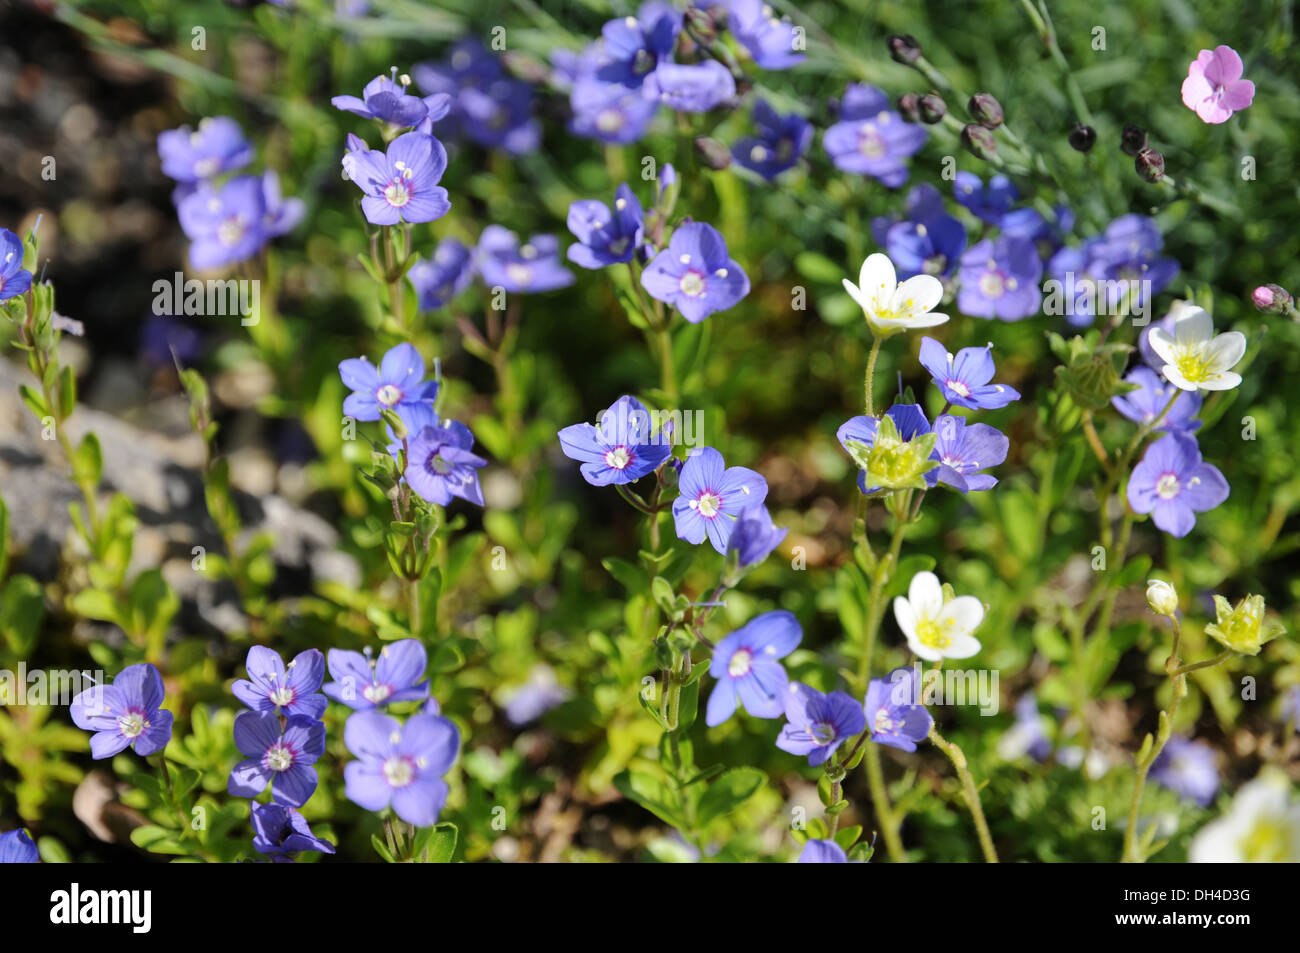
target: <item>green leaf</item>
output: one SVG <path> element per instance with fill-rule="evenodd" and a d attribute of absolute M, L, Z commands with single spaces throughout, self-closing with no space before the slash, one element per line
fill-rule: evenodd
<path fill-rule="evenodd" d="M 637 594 L 645 592 L 649 584 L 649 577 L 643 570 L 628 561 L 613 557 L 606 557 L 601 560 L 602 564 L 606 570 L 632 594 Z"/>
<path fill-rule="evenodd" d="M 130 838 L 133 844 L 153 853 L 177 855 L 186 853 L 186 849 L 181 845 L 172 832 L 154 825 L 146 825 L 134 829 L 131 833 Z"/>
<path fill-rule="evenodd" d="M 736 810 L 762 787 L 767 777 L 759 770 L 747 767 L 729 769 L 711 783 L 700 798 L 698 809 L 699 826 L 703 827 L 712 821 Z"/>
<path fill-rule="evenodd" d="M 669 789 L 662 779 L 645 771 L 626 770 L 614 778 L 615 787 L 626 797 L 643 807 L 670 825 L 680 828 L 685 826 L 679 814 L 679 797 L 675 792 Z"/>
<path fill-rule="evenodd" d="M 433 827 L 423 829 L 417 834 L 414 845 L 414 858 L 416 862 L 439 863 L 451 863 L 458 840 L 458 827 L 450 822 L 444 822 Z"/>
<path fill-rule="evenodd" d="M 371 835 L 371 843 L 375 850 L 384 861 L 388 863 L 395 863 L 396 861 L 393 855 L 389 850 L 385 842 L 377 835 Z"/>

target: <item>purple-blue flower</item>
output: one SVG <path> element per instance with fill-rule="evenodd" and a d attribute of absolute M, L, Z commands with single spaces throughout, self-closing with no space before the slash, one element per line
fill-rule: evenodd
<path fill-rule="evenodd" d="M 607 21 L 602 28 L 604 61 L 595 71 L 595 77 L 602 81 L 637 89 L 663 64 L 669 64 L 682 24 L 682 14 L 668 5 L 651 0 L 641 6 L 636 17 L 628 16 Z"/>
<path fill-rule="evenodd" d="M 1046 761 L 1052 750 L 1052 744 L 1044 730 L 1035 695 L 1030 691 L 1018 698 L 1014 710 L 1014 721 L 1012 727 L 998 740 L 997 749 L 1002 758 L 1013 760 L 1025 755 L 1040 763 Z"/>
<path fill-rule="evenodd" d="M 835 841 L 819 839 L 811 839 L 806 841 L 797 863 L 848 863 L 847 854 Z"/>
<path fill-rule="evenodd" d="M 419 259 L 410 267 L 407 276 L 416 292 L 420 310 L 427 311 L 442 307 L 467 288 L 475 273 L 474 256 L 473 251 L 454 238 L 448 237 L 439 243 L 430 259 Z"/>
<path fill-rule="evenodd" d="M 929 485 L 942 484 L 962 492 L 989 490 L 998 483 L 997 478 L 979 471 L 1004 462 L 1009 448 L 1009 439 L 993 427 L 982 423 L 969 424 L 962 416 L 944 415 L 937 418 L 934 428 L 936 439 L 932 459 L 939 460 L 939 466 L 927 472 L 925 477 Z"/>
<path fill-rule="evenodd" d="M 1128 302 L 1130 312 L 1142 307 L 1165 288 L 1179 272 L 1175 259 L 1159 257 L 1163 247 L 1163 239 L 1153 219 L 1136 214 L 1128 214 L 1112 220 L 1102 235 L 1087 240 L 1080 246 L 1069 246 L 1059 249 L 1048 263 L 1048 272 L 1067 288 L 1073 287 L 1074 293 L 1067 315 L 1069 322 L 1079 327 L 1092 323 L 1098 313 L 1115 314 Z M 1107 285 L 1097 284 L 1104 281 L 1129 283 Z"/>
<path fill-rule="evenodd" d="M 530 671 L 527 682 L 511 688 L 504 693 L 503 708 L 507 719 L 512 725 L 521 726 L 534 721 L 571 697 L 571 692 L 557 681 L 553 669 L 543 664 L 538 664 Z"/>
<path fill-rule="evenodd" d="M 173 714 L 160 708 L 165 696 L 163 681 L 156 667 L 146 662 L 124 667 L 115 678 L 112 685 L 96 685 L 78 694 L 71 703 L 70 714 L 77 727 L 93 732 L 90 741 L 92 757 L 97 760 L 111 757 L 131 746 L 138 755 L 147 756 L 161 751 L 170 739 L 173 725 Z"/>
<path fill-rule="evenodd" d="M 962 348 L 955 357 L 936 339 L 927 336 L 922 338 L 919 360 L 949 403 L 972 409 L 998 409 L 1021 397 L 1017 390 L 1008 386 L 989 383 L 992 379 L 996 369 L 991 353 L 992 346 Z"/>
<path fill-rule="evenodd" d="M 677 536 L 696 545 L 707 537 L 718 553 L 725 553 L 737 520 L 744 511 L 763 503 L 768 490 L 767 482 L 759 473 L 744 467 L 726 467 L 722 456 L 715 448 L 705 447 L 692 453 L 682 466 L 678 485 L 679 495 L 673 502 L 672 508 Z"/>
<path fill-rule="evenodd" d="M 744 510 L 737 520 L 728 544 L 728 552 L 736 552 L 738 567 L 743 569 L 761 562 L 787 537 L 788 528 L 776 527 L 766 507 L 761 505 Z"/>
<path fill-rule="evenodd" d="M 601 415 L 599 426 L 583 423 L 568 426 L 558 432 L 561 448 L 566 456 L 581 463 L 580 471 L 587 482 L 595 486 L 631 483 L 656 470 L 671 454 L 672 448 L 665 434 L 653 435 L 650 414 L 640 402 L 629 394 L 621 397 Z"/>
<path fill-rule="evenodd" d="M 445 506 L 457 497 L 480 506 L 484 503 L 477 470 L 485 466 L 488 462 L 472 452 L 474 437 L 464 424 L 449 420 L 439 424 L 428 424 L 413 433 L 408 442 L 409 451 L 404 476 L 411 488 L 427 502 Z"/>
<path fill-rule="evenodd" d="M 270 785 L 273 802 L 297 808 L 306 803 L 316 789 L 318 779 L 313 765 L 325 751 L 325 728 L 322 722 L 303 715 L 291 715 L 283 723 L 280 717 L 269 711 L 245 711 L 236 716 L 233 731 L 236 747 L 246 757 L 232 771 L 228 781 L 229 794 L 253 799 Z"/>
<path fill-rule="evenodd" d="M 967 171 L 956 173 L 953 184 L 954 198 L 964 207 L 982 221 L 998 226 L 1017 198 L 1019 193 L 1013 183 L 1004 175 L 994 174 L 986 185 L 977 174 Z"/>
<path fill-rule="evenodd" d="M 631 262 L 641 240 L 644 223 L 644 213 L 640 202 L 625 182 L 616 189 L 613 209 L 598 200 L 578 200 L 570 205 L 567 220 L 568 227 L 579 241 L 568 247 L 567 256 L 569 260 L 584 268 L 597 269 L 613 264 Z"/>
<path fill-rule="evenodd" d="M 22 828 L 0 834 L 0 864 L 9 863 L 40 863 L 39 851 L 36 845 Z"/>
<path fill-rule="evenodd" d="M 927 737 L 934 718 L 919 701 L 920 695 L 915 669 L 907 667 L 894 669 L 885 679 L 871 679 L 864 701 L 864 714 L 871 741 L 911 752 L 916 751 L 917 743 Z"/>
<path fill-rule="evenodd" d="M 163 173 L 182 184 L 191 184 L 242 168 L 252 161 L 253 150 L 236 121 L 228 116 L 203 118 L 193 131 L 187 125 L 158 134 L 157 145 Z"/>
<path fill-rule="evenodd" d="M 1219 787 L 1219 776 L 1214 749 L 1209 744 L 1175 735 L 1169 738 L 1167 744 L 1152 764 L 1150 770 L 1151 779 L 1174 791 L 1181 797 L 1195 802 L 1202 807 L 1208 807 L 1214 799 Z"/>
<path fill-rule="evenodd" d="M 824 763 L 845 740 L 863 731 L 867 723 L 863 707 L 849 695 L 841 691 L 824 694 L 802 683 L 790 682 L 785 691 L 785 713 L 787 721 L 776 741 L 777 747 L 792 754 L 808 756 L 809 764 L 815 767 Z"/>
<path fill-rule="evenodd" d="M 783 70 L 797 65 L 806 58 L 801 51 L 801 34 L 789 20 L 778 18 L 765 0 L 729 0 L 727 26 L 734 37 L 750 54 L 757 65 L 767 70 Z"/>
<path fill-rule="evenodd" d="M 279 237 L 291 230 L 302 220 L 306 210 L 305 202 L 298 198 L 283 198 L 279 178 L 274 170 L 266 170 L 262 177 L 263 208 L 264 214 L 262 228 L 267 239 Z"/>
<path fill-rule="evenodd" d="M 207 180 L 200 182 L 178 205 L 178 220 L 191 243 L 189 251 L 190 264 L 196 269 L 205 270 L 249 260 L 262 248 L 268 237 L 266 230 L 267 214 L 263 181 L 258 177 L 245 175 L 233 178 L 218 187 Z"/>
<path fill-rule="evenodd" d="M 642 96 L 680 112 L 706 112 L 731 99 L 736 93 L 735 81 L 731 71 L 716 60 L 705 60 L 696 64 L 661 63 L 646 79 L 641 88 Z"/>
<path fill-rule="evenodd" d="M 364 86 L 362 98 L 348 95 L 336 96 L 331 99 L 331 104 L 337 108 L 366 118 L 373 119 L 400 127 L 414 127 L 429 114 L 428 104 L 421 97 L 408 93 L 409 78 L 404 75 L 399 80 L 396 67 L 393 67 L 391 77 L 382 75 L 376 77 Z"/>
<path fill-rule="evenodd" d="M 658 104 L 641 95 L 641 91 L 585 77 L 575 84 L 570 93 L 570 104 L 573 114 L 568 128 L 576 135 L 614 144 L 627 144 L 639 140 L 644 134 L 658 108 Z"/>
<path fill-rule="evenodd" d="M 677 308 L 690 323 L 699 323 L 711 314 L 734 306 L 748 294 L 751 286 L 748 277 L 739 264 L 730 258 L 724 239 L 716 229 L 706 223 L 686 222 L 674 230 L 667 248 L 659 252 L 642 273 L 641 284 L 651 296 Z"/>
<path fill-rule="evenodd" d="M 1148 425 L 1161 413 L 1174 395 L 1179 395 L 1166 415 L 1159 429 L 1166 431 L 1178 430 L 1190 433 L 1201 427 L 1201 421 L 1194 419 L 1201 407 L 1203 398 L 1199 391 L 1184 391 L 1167 382 L 1155 371 L 1148 367 L 1139 365 L 1131 370 L 1125 377 L 1125 381 L 1138 385 L 1138 389 L 1113 397 L 1111 403 L 1124 417 L 1141 425 Z"/>
<path fill-rule="evenodd" d="M 324 656 L 319 650 L 310 649 L 298 654 L 286 667 L 278 652 L 263 646 L 254 646 L 247 652 L 246 667 L 249 678 L 236 680 L 231 687 L 232 693 L 252 711 L 268 711 L 319 719 L 327 708 L 327 699 L 319 693 L 325 670 Z"/>
<path fill-rule="evenodd" d="M 770 182 L 781 173 L 795 166 L 813 140 L 813 127 L 805 118 L 797 114 L 779 114 L 762 99 L 757 99 L 753 111 L 753 120 L 758 130 L 758 135 L 741 139 L 734 144 L 732 151 L 734 160 L 737 164 L 754 172 Z"/>
<path fill-rule="evenodd" d="M 451 208 L 446 189 L 438 185 L 447 165 L 447 156 L 442 144 L 431 135 L 416 130 L 402 134 L 389 143 L 386 153 L 360 146 L 352 136 L 341 164 L 347 176 L 363 192 L 362 209 L 368 222 L 378 225 L 429 222 L 444 216 Z"/>
<path fill-rule="evenodd" d="M 908 194 L 905 219 L 899 221 L 883 216 L 872 221 L 872 232 L 878 243 L 883 246 L 894 265 L 899 281 L 921 274 L 947 276 L 953 272 L 966 246 L 967 237 L 965 228 L 958 219 L 946 213 L 942 199 L 937 189 L 927 183 L 916 186 Z"/>
<path fill-rule="evenodd" d="M 1066 205 L 1057 205 L 1054 210 L 1054 219 L 1050 221 L 1034 208 L 1029 206 L 1008 211 L 1002 217 L 1000 225 L 1002 234 L 1023 238 L 1034 243 L 1041 258 L 1048 259 L 1063 245 L 1066 234 L 1072 230 L 1075 215 Z"/>
<path fill-rule="evenodd" d="M 8 229 L 0 228 L 0 302 L 27 292 L 31 287 L 32 273 L 22 268 L 23 256 L 23 244 L 17 235 Z"/>
<path fill-rule="evenodd" d="M 909 177 L 906 160 L 921 148 L 928 136 L 924 126 L 905 122 L 898 113 L 892 110 L 888 97 L 878 88 L 862 84 L 852 84 L 846 90 L 842 101 L 839 121 L 825 131 L 823 145 L 837 168 L 849 172 L 870 175 L 892 188 L 902 185 Z"/>
<path fill-rule="evenodd" d="M 970 316 L 1015 321 L 1028 317 L 1038 311 L 1042 298 L 1039 282 L 1042 274 L 1042 263 L 1033 244 L 1026 239 L 1003 235 L 995 240 L 986 239 L 969 248 L 961 257 L 957 301 L 959 309 Z"/>
<path fill-rule="evenodd" d="M 713 650 L 710 673 L 717 681 L 708 702 L 705 724 L 712 726 L 720 725 L 734 714 L 738 700 L 750 715 L 762 718 L 778 718 L 784 711 L 788 680 L 785 670 L 778 660 L 789 655 L 801 642 L 802 630 L 793 613 L 781 610 L 762 614 L 722 639 Z"/>
<path fill-rule="evenodd" d="M 424 405 L 431 409 L 438 390 L 438 381 L 424 381 L 425 369 L 423 359 L 412 345 L 404 342 L 390 349 L 381 360 L 381 365 L 377 368 L 364 357 L 343 360 L 338 366 L 343 383 L 353 391 L 343 402 L 343 413 L 360 421 L 378 421 L 382 410 L 391 409 L 400 413 L 417 405 Z"/>
<path fill-rule="evenodd" d="M 1184 537 L 1195 526 L 1195 514 L 1213 509 L 1226 500 L 1229 494 L 1229 487 L 1221 472 L 1214 466 L 1203 461 L 1195 438 L 1184 432 L 1172 431 L 1150 445 L 1143 458 L 1134 469 L 1127 486 L 1127 502 L 1136 513 L 1151 514 L 1156 527 L 1175 537 Z"/>
<path fill-rule="evenodd" d="M 533 115 L 533 92 L 529 84 L 511 78 L 505 74 L 498 56 L 485 48 L 476 39 L 468 39 L 455 44 L 446 63 L 420 63 L 411 70 L 421 89 L 428 94 L 424 101 L 432 106 L 434 97 L 442 93 L 449 97 L 428 128 L 461 135 L 487 148 L 501 148 L 514 155 L 535 152 L 540 142 L 540 127 Z"/>
<path fill-rule="evenodd" d="M 442 779 L 454 762 L 459 746 L 459 732 L 452 722 L 439 716 L 422 714 L 409 717 L 404 724 L 377 711 L 362 711 L 349 716 L 344 729 L 344 740 L 350 752 L 359 759 L 348 764 L 344 770 L 347 797 L 365 809 L 378 812 L 391 805 L 399 818 L 417 827 L 426 827 L 434 825 L 449 793 L 448 785 Z"/>
<path fill-rule="evenodd" d="M 402 639 L 383 645 L 376 660 L 356 651 L 330 649 L 327 656 L 328 669 L 333 681 L 324 685 L 323 692 L 332 699 L 357 710 L 364 710 L 381 707 L 395 702 L 416 701 L 429 698 L 429 682 L 423 678 L 427 667 L 427 655 L 424 646 L 417 639 Z"/>
<path fill-rule="evenodd" d="M 511 293 L 543 292 L 564 287 L 574 282 L 574 275 L 561 263 L 557 239 L 551 235 L 535 235 L 522 245 L 514 232 L 495 224 L 484 229 L 480 236 L 476 256 L 478 269 L 488 287 L 500 287 Z"/>
<path fill-rule="evenodd" d="M 929 434 L 931 429 L 920 404 L 894 404 L 885 412 L 895 425 L 901 440 L 909 442 L 919 435 Z M 874 445 L 880 418 L 858 415 L 848 420 L 837 429 L 837 438 L 848 453 L 848 440 L 860 443 L 869 448 Z M 857 483 L 862 493 L 868 494 L 879 488 L 866 486 L 866 470 L 859 470 Z M 930 479 L 928 472 L 925 476 Z"/>
<path fill-rule="evenodd" d="M 294 808 L 275 803 L 266 804 L 254 803 L 251 812 L 251 820 L 254 831 L 253 846 L 259 853 L 272 856 L 278 859 L 289 860 L 291 855 L 306 851 L 315 851 L 332 854 L 336 851 L 334 845 L 314 835 L 304 817 Z"/>

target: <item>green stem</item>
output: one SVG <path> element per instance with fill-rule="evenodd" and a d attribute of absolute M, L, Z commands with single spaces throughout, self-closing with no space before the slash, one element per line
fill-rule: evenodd
<path fill-rule="evenodd" d="M 864 400 L 865 412 L 868 417 L 875 417 L 873 397 L 875 369 L 881 345 L 881 338 L 876 335 L 873 340 L 868 359 L 864 383 Z"/>
<path fill-rule="evenodd" d="M 959 746 L 944 739 L 932 724 L 929 734 L 931 741 L 943 750 L 952 762 L 961 784 L 963 796 L 974 821 L 980 845 L 986 862 L 991 863 L 998 863 L 998 858 L 983 811 L 977 787 L 971 774 L 963 751 Z"/>

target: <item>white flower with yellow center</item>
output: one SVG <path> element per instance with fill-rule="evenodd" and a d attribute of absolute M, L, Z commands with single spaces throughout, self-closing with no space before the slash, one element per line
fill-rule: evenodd
<path fill-rule="evenodd" d="M 1242 377 L 1229 369 L 1240 361 L 1246 350 L 1246 337 L 1239 332 L 1231 331 L 1215 335 L 1211 316 L 1203 309 L 1184 301 L 1176 301 L 1170 313 L 1173 318 L 1173 333 L 1158 327 L 1151 329 L 1148 339 L 1150 346 L 1165 363 L 1161 371 L 1170 383 L 1185 391 L 1233 389 L 1241 383 Z"/>
<path fill-rule="evenodd" d="M 1300 805 L 1291 795 L 1289 779 L 1282 775 L 1261 777 L 1243 786 L 1236 794 L 1229 810 L 1223 817 L 1209 823 L 1196 834 L 1189 847 L 1189 861 L 1196 863 L 1300 863 Z"/>
<path fill-rule="evenodd" d="M 960 596 L 945 602 L 945 596 L 938 578 L 933 572 L 921 571 L 911 579 L 907 598 L 897 596 L 894 601 L 895 618 L 913 653 L 924 660 L 938 661 L 944 658 L 963 659 L 975 655 L 981 648 L 980 643 L 972 634 L 984 617 L 984 605 L 974 596 Z"/>
<path fill-rule="evenodd" d="M 876 253 L 867 257 L 861 267 L 858 286 L 843 278 L 844 288 L 860 307 L 873 334 L 882 338 L 900 332 L 936 326 L 948 321 L 948 315 L 931 312 L 943 297 L 943 284 L 932 275 L 917 275 L 898 284 L 894 267 L 887 255 Z"/>

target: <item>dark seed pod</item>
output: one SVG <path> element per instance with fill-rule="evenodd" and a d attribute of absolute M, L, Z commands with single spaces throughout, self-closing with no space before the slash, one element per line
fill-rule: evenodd
<path fill-rule="evenodd" d="M 890 36 L 887 41 L 891 56 L 896 62 L 906 65 L 914 65 L 923 54 L 919 43 L 914 36 L 903 34 L 896 34 Z"/>
<path fill-rule="evenodd" d="M 962 131 L 961 138 L 963 146 L 972 154 L 981 159 L 989 159 L 996 155 L 996 143 L 990 130 L 983 126 L 972 123 L 965 126 Z"/>
<path fill-rule="evenodd" d="M 942 121 L 947 112 L 946 103 L 938 93 L 933 91 L 919 98 L 919 109 L 921 121 L 927 124 L 936 124 Z"/>
<path fill-rule="evenodd" d="M 1165 176 L 1165 161 L 1162 154 L 1152 149 L 1145 149 L 1135 158 L 1135 168 L 1139 175 L 1145 180 L 1152 183 L 1157 182 Z"/>
<path fill-rule="evenodd" d="M 1136 157 L 1147 147 L 1147 134 L 1142 128 L 1132 124 L 1127 124 L 1123 129 L 1121 135 L 1121 149 L 1125 154 Z"/>
<path fill-rule="evenodd" d="M 1091 151 L 1096 141 L 1097 136 L 1095 130 L 1090 126 L 1080 123 L 1076 123 L 1069 134 L 1068 141 L 1071 147 L 1077 151 L 1084 153 Z"/>

